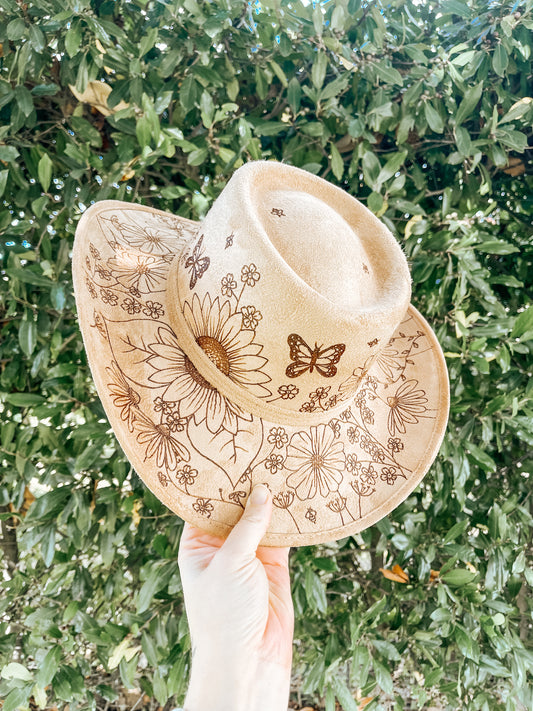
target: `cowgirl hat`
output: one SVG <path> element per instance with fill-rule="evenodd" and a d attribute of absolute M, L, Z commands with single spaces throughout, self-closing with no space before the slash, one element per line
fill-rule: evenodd
<path fill-rule="evenodd" d="M 344 537 L 367 528 L 396 508 L 420 482 L 437 454 L 446 426 L 449 404 L 448 375 L 442 351 L 430 326 L 411 304 L 410 274 L 405 256 L 390 232 L 365 206 L 339 188 L 303 170 L 274 162 L 250 162 L 236 171 L 201 223 L 150 208 L 120 201 L 102 201 L 89 208 L 78 221 L 73 256 L 73 273 L 79 320 L 94 381 L 112 427 L 126 455 L 143 481 L 164 504 L 185 520 L 216 535 L 226 536 L 240 517 L 253 485 L 264 482 L 272 492 L 274 505 L 270 527 L 262 544 L 274 546 L 308 545 Z"/>

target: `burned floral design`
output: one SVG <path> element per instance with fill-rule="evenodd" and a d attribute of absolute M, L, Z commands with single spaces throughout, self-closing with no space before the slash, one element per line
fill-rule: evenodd
<path fill-rule="evenodd" d="M 184 315 L 196 342 L 208 357 L 224 375 L 241 387 L 259 397 L 272 394 L 264 385 L 271 379 L 261 370 L 267 360 L 259 354 L 263 347 L 253 341 L 254 331 L 242 330 L 242 320 L 239 313 L 231 313 L 229 302 L 220 303 L 217 297 L 213 302 L 208 293 L 201 302 L 195 293 L 191 303 L 185 302 Z M 149 344 L 148 349 L 151 354 L 147 359 L 155 371 L 148 377 L 152 382 L 166 386 L 164 398 L 179 402 L 180 417 L 192 417 L 197 425 L 204 422 L 211 433 L 216 434 L 221 428 L 235 435 L 238 430 L 238 417 L 250 421 L 252 416 L 226 398 L 200 374 L 189 358 L 182 350 L 174 333 L 166 328 L 160 328 L 157 342 Z"/>
<path fill-rule="evenodd" d="M 426 404 L 428 401 L 425 391 L 421 389 L 416 389 L 418 385 L 418 380 L 409 380 L 401 384 L 394 396 L 387 397 L 387 403 L 390 408 L 388 419 L 388 428 L 390 435 L 394 437 L 397 432 L 404 434 L 406 433 L 406 424 L 417 424 L 419 420 L 427 410 Z"/>
<path fill-rule="evenodd" d="M 126 297 L 121 303 L 121 308 L 125 311 L 130 315 L 134 315 L 140 313 L 142 309 L 142 303 L 138 301 L 132 297 Z"/>
<path fill-rule="evenodd" d="M 260 274 L 255 264 L 251 263 L 250 265 L 244 265 L 241 270 L 241 281 L 245 284 L 250 287 L 254 287 L 257 282 L 260 278 Z"/>
<path fill-rule="evenodd" d="M 277 390 L 282 400 L 289 400 L 294 399 L 299 392 L 299 388 L 292 384 L 280 385 Z"/>
<path fill-rule="evenodd" d="M 211 503 L 211 499 L 205 498 L 197 498 L 196 502 L 192 506 L 194 510 L 199 514 L 208 518 L 210 518 L 214 508 L 213 504 Z"/>
<path fill-rule="evenodd" d="M 343 479 L 342 471 L 345 467 L 345 456 L 342 442 L 335 439 L 334 435 L 330 427 L 323 424 L 311 427 L 309 431 L 299 432 L 293 435 L 287 449 L 287 457 L 285 463 L 285 468 L 292 472 L 287 479 L 287 483 L 290 488 L 294 489 L 299 499 L 304 500 L 314 498 L 318 493 L 325 498 L 332 491 L 337 491 Z"/>
<path fill-rule="evenodd" d="M 389 485 L 393 485 L 398 477 L 397 471 L 395 467 L 383 467 L 381 471 L 380 478 L 381 480 L 386 482 Z"/>
<path fill-rule="evenodd" d="M 106 371 L 111 379 L 107 386 L 114 404 L 120 411 L 120 419 L 126 423 L 131 434 L 134 430 L 134 422 L 141 398 L 138 392 L 132 388 L 129 382 L 117 365 L 113 360 L 111 367 L 107 367 Z"/>
<path fill-rule="evenodd" d="M 267 437 L 267 441 L 275 447 L 275 448 L 280 449 L 284 447 L 288 442 L 288 435 L 283 427 L 275 427 L 271 428 Z"/>
<path fill-rule="evenodd" d="M 221 283 L 221 291 L 222 295 L 229 297 L 234 296 L 234 292 L 237 288 L 237 284 L 232 273 L 228 273 L 225 277 L 222 278 Z"/>
<path fill-rule="evenodd" d="M 316 524 L 317 518 L 317 514 L 316 510 L 310 507 L 309 507 L 306 512 L 305 514 L 305 518 L 311 522 L 311 523 Z"/>
<path fill-rule="evenodd" d="M 166 474 L 160 471 L 157 474 L 160 484 L 165 488 L 167 487 L 171 480 L 170 479 Z"/>
<path fill-rule="evenodd" d="M 264 463 L 265 468 L 270 471 L 271 474 L 275 474 L 284 467 L 284 459 L 282 455 L 276 454 L 272 454 L 267 457 Z"/>
<path fill-rule="evenodd" d="M 114 232 L 119 238 L 123 242 L 137 250 L 145 253 L 161 255 L 169 254 L 174 252 L 178 244 L 176 232 L 158 226 L 144 225 L 137 224 L 132 218 L 129 222 L 121 222 L 117 215 L 113 215 L 109 220 L 113 226 Z"/>
<path fill-rule="evenodd" d="M 404 445 L 400 438 L 396 437 L 389 437 L 387 446 L 388 450 L 394 453 L 398 453 L 404 449 Z"/>
<path fill-rule="evenodd" d="M 87 276 L 85 280 L 86 286 L 88 290 L 91 297 L 96 299 L 98 295 L 95 287 L 93 283 L 89 277 Z"/>
<path fill-rule="evenodd" d="M 163 305 L 159 302 L 147 300 L 142 310 L 145 315 L 156 320 L 164 316 L 164 310 Z"/>
<path fill-rule="evenodd" d="M 151 293 L 162 288 L 168 272 L 168 266 L 162 258 L 154 256 L 128 252 L 125 248 L 117 251 L 116 256 L 110 259 L 108 263 L 117 282 L 130 291 L 133 296 L 138 296 L 142 293 Z"/>
<path fill-rule="evenodd" d="M 288 509 L 292 504 L 294 500 L 294 492 L 290 491 L 284 491 L 273 497 L 273 505 L 281 509 Z"/>
<path fill-rule="evenodd" d="M 189 452 L 186 447 L 173 437 L 168 425 L 162 424 L 156 424 L 147 417 L 139 413 L 135 418 L 134 423 L 135 427 L 138 431 L 137 438 L 139 444 L 146 445 L 145 450 L 145 459 L 154 458 L 158 467 L 173 471 L 177 468 L 178 464 L 182 461 L 187 461 L 191 458 Z"/>
<path fill-rule="evenodd" d="M 186 464 L 176 472 L 176 478 L 178 482 L 182 486 L 187 487 L 193 485 L 198 475 L 198 469 L 193 469 L 190 465 Z"/>
<path fill-rule="evenodd" d="M 262 319 L 262 313 L 253 306 L 245 306 L 241 308 L 241 312 L 243 321 L 243 327 L 246 329 L 250 329 L 255 330 Z"/>

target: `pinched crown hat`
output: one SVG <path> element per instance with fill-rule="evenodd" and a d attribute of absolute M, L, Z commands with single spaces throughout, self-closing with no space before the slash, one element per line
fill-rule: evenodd
<path fill-rule="evenodd" d="M 161 501 L 185 520 L 223 537 L 239 519 L 253 485 L 264 482 L 272 491 L 274 508 L 264 545 L 307 545 L 343 537 L 369 527 L 399 505 L 422 479 L 436 455 L 446 427 L 449 399 L 448 377 L 443 354 L 430 326 L 411 304 L 410 276 L 406 259 L 391 233 L 368 209 L 344 191 L 303 170 L 274 162 L 251 162 L 238 169 L 201 223 L 149 208 L 119 201 L 102 201 L 87 209 L 77 227 L 73 258 L 74 282 L 81 328 L 95 383 L 116 436 L 138 474 Z"/>

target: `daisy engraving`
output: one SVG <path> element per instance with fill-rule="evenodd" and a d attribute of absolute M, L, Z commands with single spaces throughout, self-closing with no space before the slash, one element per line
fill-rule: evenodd
<path fill-rule="evenodd" d="M 141 293 L 151 293 L 156 290 L 166 278 L 168 271 L 168 265 L 162 258 L 150 255 L 130 253 L 123 249 L 118 249 L 115 257 L 111 258 L 108 263 L 114 276 L 120 284 L 131 291 L 132 288 Z"/>
<path fill-rule="evenodd" d="M 287 457 L 285 463 L 285 468 L 293 472 L 287 477 L 287 485 L 294 490 L 300 500 L 312 499 L 318 493 L 325 498 L 330 492 L 338 490 L 343 478 L 342 472 L 345 467 L 345 458 L 342 441 L 336 440 L 334 434 L 329 426 L 322 424 L 310 428 L 309 432 L 303 431 L 293 435 L 287 449 Z"/>
<path fill-rule="evenodd" d="M 169 427 L 164 424 L 157 425 L 145 416 L 139 413 L 135 420 L 135 426 L 139 431 L 137 435 L 137 441 L 141 444 L 146 445 L 145 456 L 145 460 L 149 458 L 155 457 L 157 466 L 163 468 L 174 471 L 181 461 L 188 461 L 191 457 L 186 447 L 177 441 L 172 435 Z"/>
<path fill-rule="evenodd" d="M 429 402 L 423 389 L 416 389 L 418 382 L 417 380 L 408 380 L 399 387 L 394 396 L 387 397 L 387 403 L 390 408 L 388 419 L 388 428 L 390 435 L 394 436 L 398 432 L 402 434 L 406 433 L 406 424 L 417 424 L 419 420 L 427 410 L 425 403 Z"/>
<path fill-rule="evenodd" d="M 107 384 L 111 396 L 116 407 L 120 408 L 120 416 L 123 421 L 127 423 L 129 432 L 133 432 L 133 425 L 140 400 L 140 396 L 136 391 L 132 389 L 122 372 L 113 360 L 111 367 L 107 367 L 106 370 L 112 381 Z"/>
<path fill-rule="evenodd" d="M 145 253 L 162 255 L 170 253 L 177 249 L 179 242 L 176 232 L 164 228 L 147 225 L 143 225 L 133 222 L 121 222 L 117 216 L 113 215 L 109 220 L 115 229 L 119 234 L 122 241 L 134 248 Z"/>
<path fill-rule="evenodd" d="M 185 302 L 184 315 L 197 343 L 207 356 L 225 376 L 241 387 L 259 397 L 272 394 L 262 385 L 271 379 L 261 369 L 267 361 L 260 354 L 262 346 L 253 342 L 254 332 L 242 329 L 242 319 L 240 313 L 231 314 L 229 302 L 220 303 L 217 297 L 213 302 L 207 293 L 202 302 L 195 293 L 191 303 Z M 181 349 L 173 332 L 161 327 L 158 331 L 158 342 L 150 344 L 148 348 L 153 355 L 148 357 L 148 361 L 155 371 L 149 378 L 152 382 L 167 385 L 164 399 L 178 402 L 180 417 L 186 418 L 193 416 L 195 424 L 205 423 L 208 430 L 214 434 L 222 428 L 235 435 L 238 430 L 238 417 L 251 421 L 252 416 L 224 397 L 201 375 L 187 356 Z"/>

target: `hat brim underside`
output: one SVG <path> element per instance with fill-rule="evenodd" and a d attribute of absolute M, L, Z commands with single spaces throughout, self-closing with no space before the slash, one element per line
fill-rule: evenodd
<path fill-rule="evenodd" d="M 94 381 L 109 421 L 124 452 L 145 484 L 168 508 L 188 522 L 224 538 L 239 519 L 253 484 L 266 483 L 272 492 L 274 505 L 270 527 L 262 543 L 269 546 L 302 546 L 340 539 L 369 527 L 392 511 L 416 488 L 432 464 L 444 436 L 449 411 L 449 385 L 444 355 L 430 326 L 413 306 L 369 370 L 355 369 L 353 376 L 359 383 L 356 395 L 336 417 L 328 413 L 336 397 L 326 383 L 308 394 L 308 412 L 323 412 L 323 422 L 306 428 L 285 426 L 250 415 L 209 386 L 182 351 L 169 319 L 167 280 L 171 262 L 197 236 L 198 223 L 150 208 L 116 201 L 103 201 L 85 212 L 78 225 L 73 255 L 73 274 L 79 321 Z M 291 399 L 296 383 L 279 392 L 279 399 Z M 239 362 L 246 364 L 245 347 Z M 224 296 L 216 301 L 222 308 Z"/>

